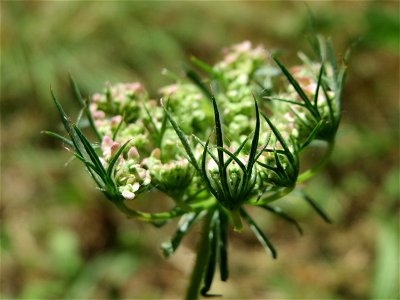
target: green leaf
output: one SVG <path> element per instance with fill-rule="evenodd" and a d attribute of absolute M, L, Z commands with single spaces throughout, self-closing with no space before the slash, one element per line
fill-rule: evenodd
<path fill-rule="evenodd" d="M 244 141 L 242 143 L 236 150 L 233 154 L 235 157 L 238 156 L 238 155 L 243 148 L 247 142 L 249 138 L 250 137 L 246 137 Z M 231 163 L 233 159 L 234 158 L 230 157 L 225 161 L 225 163 L 224 167 L 228 166 Z"/>
<path fill-rule="evenodd" d="M 120 122 L 119 123 L 113 134 L 112 139 L 115 141 L 117 137 L 117 135 L 122 126 L 122 125 L 124 122 L 124 120 L 125 116 L 123 115 Z"/>
<path fill-rule="evenodd" d="M 56 133 L 49 131 L 44 131 L 40 132 L 43 133 L 53 137 L 60 140 L 62 142 L 67 145 L 71 147 L 74 147 L 74 145 L 72 141 Z"/>
<path fill-rule="evenodd" d="M 265 144 L 264 144 L 257 154 L 255 158 L 255 161 L 259 160 L 258 159 L 266 149 L 269 143 L 271 138 L 271 134 L 268 134 L 267 140 Z"/>
<path fill-rule="evenodd" d="M 199 213 L 193 212 L 189 213 L 187 213 L 181 217 L 181 218 L 177 226 L 177 229 L 171 240 L 162 244 L 161 247 L 164 256 L 167 257 L 171 256 L 179 246 L 184 236 L 188 233 L 192 226 L 197 220 L 199 216 Z"/>
<path fill-rule="evenodd" d="M 216 102 L 216 100 L 214 96 L 212 96 L 212 100 L 214 112 L 215 129 L 216 135 L 217 150 L 218 158 L 218 162 L 220 175 L 220 179 L 222 183 L 223 190 L 227 193 L 229 193 L 229 188 L 227 182 L 227 178 L 226 169 L 224 169 L 224 163 L 223 146 L 223 135 L 222 128 L 218 106 Z"/>
<path fill-rule="evenodd" d="M 90 143 L 81 131 L 76 125 L 73 125 L 73 128 L 75 132 L 76 132 L 86 151 L 86 152 L 91 160 L 97 168 L 101 171 L 102 176 L 103 180 L 107 178 L 107 173 L 102 164 L 97 154 L 94 149 Z"/>
<path fill-rule="evenodd" d="M 53 91 L 51 88 L 51 94 L 53 101 L 55 104 L 60 116 L 62 122 L 65 129 L 69 135 L 74 146 L 75 150 L 79 154 L 82 156 L 83 149 L 79 143 L 79 139 L 74 131 L 73 131 L 69 120 L 61 105 L 55 96 Z"/>
<path fill-rule="evenodd" d="M 322 209 L 311 197 L 304 193 L 302 193 L 303 198 L 317 213 L 325 222 L 331 224 L 332 222 L 330 218 L 328 216 Z"/>
<path fill-rule="evenodd" d="M 85 102 L 82 96 L 78 86 L 71 75 L 70 76 L 70 84 L 73 90 L 76 99 L 78 100 L 79 104 L 83 107 L 90 126 L 93 131 L 100 142 L 102 138 L 95 125 L 89 108 L 89 100 Z"/>
<path fill-rule="evenodd" d="M 211 66 L 199 59 L 194 56 L 192 56 L 191 59 L 192 63 L 196 65 L 196 66 L 210 75 L 217 78 L 219 77 L 219 74 L 215 71 L 214 70 Z"/>
<path fill-rule="evenodd" d="M 318 109 L 318 100 L 319 92 L 321 84 L 322 77 L 324 70 L 324 63 L 322 62 L 321 64 L 320 71 L 318 76 L 317 85 L 314 97 L 314 106 L 316 110 L 318 112 L 319 118 L 320 116 Z"/>
<path fill-rule="evenodd" d="M 249 180 L 252 172 L 252 168 L 255 162 L 255 158 L 257 153 L 258 144 L 260 131 L 260 123 L 259 110 L 258 106 L 257 101 L 254 95 L 253 94 L 255 108 L 256 118 L 256 122 L 255 129 L 252 141 L 251 148 L 249 154 L 248 163 L 247 168 L 248 166 L 248 172 L 247 176 Z"/>
<path fill-rule="evenodd" d="M 212 94 L 206 86 L 205 86 L 201 80 L 199 75 L 194 71 L 190 69 L 186 70 L 186 75 L 195 85 L 199 87 L 199 88 L 204 94 L 207 98 L 207 99 L 211 99 L 213 96 Z"/>
<path fill-rule="evenodd" d="M 201 173 L 200 167 L 199 166 L 192 151 L 188 140 L 185 135 L 176 122 L 170 112 L 166 109 L 164 105 L 163 106 L 164 110 L 170 122 L 178 136 L 189 158 L 189 162 L 193 165 L 198 172 Z"/>
<path fill-rule="evenodd" d="M 118 159 L 127 146 L 131 139 L 127 141 L 126 141 L 115 154 L 111 160 L 110 161 L 109 165 L 107 169 L 107 176 L 110 177 L 111 177 L 114 167 Z"/>
<path fill-rule="evenodd" d="M 305 93 L 298 82 L 295 79 L 285 67 L 279 60 L 276 56 L 273 56 L 274 61 L 276 62 L 289 82 L 293 87 L 304 102 L 307 108 L 316 119 L 318 119 L 318 113 L 313 106 Z"/>
<path fill-rule="evenodd" d="M 222 281 L 226 281 L 227 280 L 229 276 L 228 263 L 228 217 L 224 211 L 220 210 L 219 215 L 219 255 L 220 263 L 219 261 L 220 271 L 220 276 Z"/>
<path fill-rule="evenodd" d="M 280 217 L 289 222 L 293 224 L 301 235 L 303 234 L 303 231 L 298 222 L 294 219 L 285 213 L 281 208 L 268 205 L 262 205 L 260 207 L 265 209 Z"/>
<path fill-rule="evenodd" d="M 267 122 L 269 126 L 278 140 L 281 144 L 285 151 L 285 154 L 287 157 L 292 166 L 295 170 L 298 168 L 297 163 L 295 158 L 289 149 L 289 148 L 286 142 L 282 136 L 279 131 L 272 123 L 266 115 L 261 112 L 262 115 Z"/>
<path fill-rule="evenodd" d="M 243 218 L 247 223 L 249 227 L 259 241 L 264 247 L 267 251 L 274 259 L 277 257 L 277 253 L 274 247 L 269 240 L 257 225 L 254 221 L 247 213 L 243 208 L 240 208 L 240 213 Z"/>
<path fill-rule="evenodd" d="M 245 176 L 248 172 L 248 170 L 247 170 L 245 165 L 241 162 L 239 158 L 237 157 L 232 153 L 226 149 L 219 147 L 216 148 L 219 149 L 225 153 L 233 160 L 238 164 Z M 225 169 L 227 169 L 228 165 L 226 164 L 222 167 Z"/>
<path fill-rule="evenodd" d="M 201 289 L 201 295 L 205 297 L 209 297 L 222 296 L 215 294 L 208 294 L 209 289 L 210 291 L 211 286 L 214 276 L 217 262 L 218 246 L 219 239 L 218 232 L 218 223 L 217 225 L 218 217 L 218 211 L 216 211 L 211 222 L 211 229 L 209 233 L 209 256 L 206 270 L 204 276 L 204 285 Z"/>
<path fill-rule="evenodd" d="M 218 159 L 214 154 L 209 148 L 207 142 L 206 144 L 197 137 L 196 135 L 192 134 L 192 135 L 197 141 L 197 142 L 203 146 L 203 148 L 207 149 L 207 152 L 216 163 L 218 164 Z M 207 148 L 206 145 L 207 144 Z"/>
<path fill-rule="evenodd" d="M 206 144 L 205 144 L 202 156 L 201 170 L 200 174 L 202 174 L 202 177 L 208 188 L 211 193 L 219 200 L 223 197 L 223 194 L 213 188 L 213 187 L 208 176 L 208 174 L 206 168 L 206 156 L 208 149 L 209 139 L 207 139 Z"/>
<path fill-rule="evenodd" d="M 323 120 L 320 120 L 309 135 L 306 140 L 302 145 L 300 148 L 302 150 L 310 144 L 314 139 L 317 134 L 318 134 L 319 130 L 324 122 Z"/>
<path fill-rule="evenodd" d="M 303 103 L 291 100 L 280 98 L 269 96 L 265 97 L 263 97 L 267 100 L 278 101 L 291 104 L 296 105 L 307 108 L 308 107 L 304 104 Z"/>

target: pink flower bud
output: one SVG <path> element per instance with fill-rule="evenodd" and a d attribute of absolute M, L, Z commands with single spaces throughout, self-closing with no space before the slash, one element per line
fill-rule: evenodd
<path fill-rule="evenodd" d="M 129 159 L 135 159 L 135 160 L 140 158 L 139 152 L 138 151 L 136 147 L 131 147 L 128 152 L 128 154 L 127 154 Z"/>

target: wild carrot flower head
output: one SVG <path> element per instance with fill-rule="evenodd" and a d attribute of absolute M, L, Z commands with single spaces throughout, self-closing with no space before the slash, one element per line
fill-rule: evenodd
<path fill-rule="evenodd" d="M 69 121 L 57 99 L 53 97 L 70 139 L 51 133 L 73 149 L 75 156 L 83 162 L 101 190 L 116 207 L 129 216 L 159 224 L 181 215 L 177 232 L 170 242 L 162 245 L 165 255 L 173 254 L 183 236 L 196 221 L 207 215 L 210 230 L 209 241 L 212 245 L 222 245 L 212 249 L 208 263 L 210 268 L 219 261 L 222 277 L 227 279 L 226 250 L 226 235 L 228 220 L 240 231 L 243 219 L 274 258 L 276 253 L 272 245 L 245 210 L 246 205 L 256 206 L 278 215 L 298 226 L 295 221 L 269 203 L 290 193 L 298 183 L 311 178 L 324 163 L 331 152 L 341 116 L 341 96 L 346 66 L 338 66 L 334 58 L 331 43 L 321 38 L 316 61 L 300 53 L 301 63 L 288 69 L 276 56 L 270 54 L 261 46 L 253 47 L 249 41 L 234 45 L 224 50 L 221 61 L 211 66 L 195 58 L 191 59 L 194 65 L 209 77 L 203 80 L 195 70 L 187 70 L 187 76 L 159 89 L 159 95 L 151 96 L 140 83 L 106 84 L 104 90 L 84 101 L 75 82 L 71 81 L 76 96 L 83 106 L 83 113 L 98 139 L 99 149 L 87 139 L 81 128 L 80 117 L 74 125 Z M 174 200 L 176 205 L 171 211 L 151 214 L 132 209 L 125 205 L 125 201 L 134 201 L 139 195 L 149 191 L 160 191 Z M 314 167 L 300 173 L 300 154 L 316 139 L 328 143 L 327 155 Z M 305 193 L 304 198 L 325 220 L 329 220 L 325 214 Z M 203 291 L 206 295 L 214 272 L 207 274 Z"/>

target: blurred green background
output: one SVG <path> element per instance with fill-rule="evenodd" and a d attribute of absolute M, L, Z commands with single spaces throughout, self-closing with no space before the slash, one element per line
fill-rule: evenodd
<path fill-rule="evenodd" d="M 184 292 L 193 259 L 193 246 L 198 236 L 198 227 L 173 258 L 164 260 L 158 246 L 174 232 L 174 223 L 158 229 L 150 225 L 127 219 L 107 202 L 77 161 L 64 166 L 71 156 L 57 141 L 39 133 L 43 129 L 60 130 L 60 123 L 48 91 L 51 85 L 71 116 L 76 116 L 78 109 L 69 89 L 68 72 L 73 75 L 86 94 L 99 91 L 108 79 L 111 83 L 141 81 L 155 96 L 160 86 L 172 82 L 160 73 L 163 67 L 179 74 L 192 54 L 212 64 L 218 59 L 224 47 L 245 40 L 263 44 L 269 49 L 283 49 L 283 61 L 295 63 L 297 50 L 310 52 L 307 42 L 308 18 L 307 6 L 315 16 L 317 31 L 332 36 L 339 61 L 347 46 L 358 37 L 363 38 L 353 52 L 343 98 L 343 118 L 333 158 L 325 170 L 307 184 L 307 189 L 329 213 L 335 221 L 333 225 L 326 225 L 297 197 L 289 197 L 278 203 L 299 220 L 306 231 L 303 237 L 298 236 L 292 227 L 269 215 L 255 215 L 278 249 L 280 257 L 274 262 L 247 230 L 240 234 L 231 232 L 230 255 L 231 277 L 227 283 L 215 281 L 212 291 L 224 294 L 226 299 L 398 299 L 399 292 L 399 3 L 380 1 L 343 1 L 277 2 L 79 2 L 1 1 L 1 14 L 1 295 L 2 299 L 153 299 L 180 298 Z M 154 209 L 157 201 L 147 199 L 149 209 Z"/>

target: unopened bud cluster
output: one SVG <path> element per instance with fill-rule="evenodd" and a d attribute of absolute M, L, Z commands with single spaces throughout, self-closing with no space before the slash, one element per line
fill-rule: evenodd
<path fill-rule="evenodd" d="M 195 191 L 207 187 L 202 177 L 187 158 L 187 154 L 181 140 L 165 114 L 166 109 L 187 137 L 198 164 L 202 164 L 205 141 L 210 138 L 205 167 L 212 185 L 217 189 L 215 185 L 222 181 L 221 172 L 226 172 L 226 186 L 233 195 L 242 184 L 244 173 L 239 164 L 247 165 L 257 117 L 255 111 L 254 97 L 260 109 L 269 118 L 288 145 L 288 149 L 284 149 L 283 145 L 268 123 L 262 119 L 259 132 L 257 150 L 261 152 L 252 168 L 246 194 L 247 198 L 255 197 L 270 189 L 295 185 L 298 172 L 283 151 L 288 150 L 298 159 L 298 150 L 315 128 L 317 123 L 321 123 L 315 138 L 330 138 L 333 120 L 338 113 L 338 106 L 331 99 L 335 98 L 334 89 L 331 85 L 332 67 L 326 63 L 325 70 L 319 79 L 321 63 L 311 62 L 302 54 L 303 64 L 290 68 L 290 72 L 306 95 L 315 106 L 316 114 L 306 107 L 298 92 L 282 73 L 261 45 L 253 48 L 249 41 L 225 49 L 223 59 L 212 67 L 211 71 L 216 81 L 211 82 L 221 121 L 225 148 L 236 156 L 237 161 L 224 152 L 224 161 L 232 160 L 222 171 L 215 160 L 218 148 L 215 141 L 215 130 L 214 111 L 208 95 L 195 83 L 185 78 L 159 90 L 160 96 L 152 100 L 141 84 L 137 83 L 106 85 L 104 92 L 91 96 L 90 111 L 98 131 L 102 135 L 101 152 L 101 162 L 106 167 L 123 144 L 129 143 L 118 159 L 113 175 L 122 196 L 128 200 L 134 199 L 138 194 L 151 189 L 159 190 L 180 201 Z M 210 82 L 203 82 L 206 88 L 210 86 Z M 332 102 L 329 108 L 328 101 Z"/>

